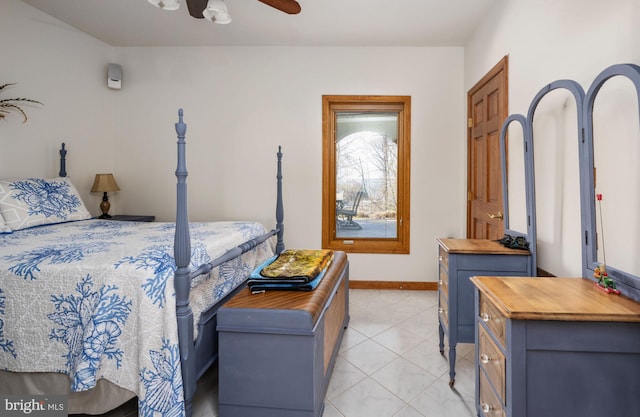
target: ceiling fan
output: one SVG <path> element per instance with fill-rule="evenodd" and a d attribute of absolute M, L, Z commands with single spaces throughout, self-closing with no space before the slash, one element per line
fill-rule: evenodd
<path fill-rule="evenodd" d="M 231 19 L 224 0 L 186 0 L 187 7 L 190 15 L 195 18 L 205 18 L 216 23 L 229 23 Z M 298 14 L 301 10 L 300 4 L 294 0 L 257 0 L 276 9 L 288 14 Z M 179 7 L 179 0 L 147 0 L 152 4 L 165 10 L 177 10 Z"/>

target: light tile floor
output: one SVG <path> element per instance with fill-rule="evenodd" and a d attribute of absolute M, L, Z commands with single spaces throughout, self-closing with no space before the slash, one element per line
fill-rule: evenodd
<path fill-rule="evenodd" d="M 474 402 L 474 356 L 472 344 L 459 344 L 457 348 L 456 381 L 453 389 L 449 387 L 447 348 L 445 345 L 445 356 L 440 355 L 438 345 L 437 292 L 428 291 L 372 290 L 350 290 L 350 323 L 342 343 L 326 396 L 324 417 L 476 417 Z M 194 417 L 217 417 L 217 367 L 213 366 L 199 383 L 194 404 Z M 135 402 L 131 402 L 108 414 L 109 417 L 122 417 L 136 415 Z"/>
<path fill-rule="evenodd" d="M 448 359 L 438 352 L 437 292 L 429 291 L 367 290 L 350 290 L 350 323 L 341 346 L 326 397 L 324 417 L 415 417 L 419 416 L 460 417 L 475 416 L 474 398 L 475 394 L 473 344 L 459 344 L 457 348 L 456 383 L 454 389 L 449 388 Z"/>

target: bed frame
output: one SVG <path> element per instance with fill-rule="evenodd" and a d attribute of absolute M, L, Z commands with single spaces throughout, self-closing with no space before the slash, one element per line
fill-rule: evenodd
<path fill-rule="evenodd" d="M 277 238 L 275 251 L 278 255 L 284 248 L 284 215 L 282 193 L 282 157 L 281 146 L 277 150 L 277 172 L 276 227 L 263 235 L 246 242 L 215 259 L 200 266 L 195 270 L 190 270 L 191 252 L 190 235 L 187 204 L 187 193 L 186 144 L 185 137 L 187 125 L 183 122 L 183 109 L 178 110 L 178 121 L 175 125 L 177 136 L 177 168 L 175 172 L 177 179 L 177 204 L 174 249 L 174 255 L 176 266 L 174 281 L 176 297 L 176 312 L 184 395 L 185 417 L 192 417 L 192 403 L 196 388 L 197 381 L 218 358 L 217 310 L 244 286 L 241 285 L 202 313 L 198 324 L 198 337 L 194 341 L 194 318 L 189 302 L 189 298 L 192 280 L 201 275 L 210 273 L 214 268 L 229 260 L 234 259 L 274 236 Z M 60 151 L 60 177 L 66 177 L 66 150 L 63 142 Z"/>

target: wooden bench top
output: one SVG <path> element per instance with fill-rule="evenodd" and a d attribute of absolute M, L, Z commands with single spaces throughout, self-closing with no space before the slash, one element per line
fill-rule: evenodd
<path fill-rule="evenodd" d="M 330 266 L 316 289 L 311 291 L 268 290 L 263 293 L 256 294 L 252 294 L 248 287 L 244 288 L 223 306 L 224 308 L 253 309 L 296 310 L 303 310 L 309 313 L 312 317 L 312 322 L 315 323 L 320 315 L 325 304 L 347 264 L 347 256 L 345 252 L 339 251 L 335 251 Z"/>

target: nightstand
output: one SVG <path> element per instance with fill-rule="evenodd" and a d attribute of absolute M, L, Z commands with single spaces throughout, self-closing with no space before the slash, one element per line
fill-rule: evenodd
<path fill-rule="evenodd" d="M 148 222 L 152 222 L 155 220 L 155 216 L 147 215 L 114 215 L 110 218 L 106 220 L 125 221 Z"/>

